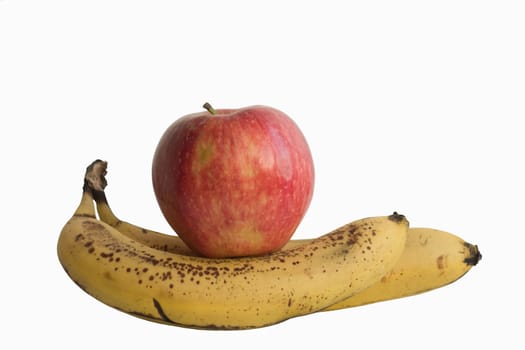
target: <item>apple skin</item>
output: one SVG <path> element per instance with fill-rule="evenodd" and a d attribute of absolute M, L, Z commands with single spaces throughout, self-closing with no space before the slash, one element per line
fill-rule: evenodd
<path fill-rule="evenodd" d="M 184 116 L 175 121 L 163 134 L 155 151 L 152 168 L 152 178 L 155 195 L 162 213 L 169 224 L 184 242 L 193 250 L 203 256 L 213 258 L 249 256 L 260 255 L 276 251 L 288 242 L 303 218 L 311 202 L 314 185 L 314 167 L 311 153 L 305 137 L 292 119 L 277 109 L 266 106 L 251 106 L 238 109 L 213 109 Z"/>

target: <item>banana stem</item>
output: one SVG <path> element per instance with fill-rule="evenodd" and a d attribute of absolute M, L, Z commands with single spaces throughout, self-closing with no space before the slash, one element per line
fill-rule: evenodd
<path fill-rule="evenodd" d="M 94 161 L 87 167 L 84 180 L 86 185 L 94 191 L 103 191 L 106 186 L 107 186 L 107 182 L 105 178 L 107 171 L 107 162 L 99 159 Z"/>
<path fill-rule="evenodd" d="M 120 221 L 114 214 L 109 206 L 104 190 L 107 185 L 107 181 L 105 177 L 107 170 L 107 162 L 98 159 L 89 165 L 86 171 L 84 191 L 88 191 L 97 204 L 97 211 L 99 212 L 99 216 L 104 217 L 106 222 L 111 225 L 117 225 Z"/>

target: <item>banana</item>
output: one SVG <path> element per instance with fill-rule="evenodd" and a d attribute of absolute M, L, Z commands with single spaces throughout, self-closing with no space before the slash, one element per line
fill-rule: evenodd
<path fill-rule="evenodd" d="M 469 243 L 457 236 L 448 232 L 430 228 L 410 228 L 408 232 L 406 246 L 400 259 L 391 271 L 382 277 L 380 281 L 351 297 L 327 307 L 323 311 L 328 311 L 360 306 L 372 303 L 415 295 L 445 286 L 455 281 L 464 275 L 481 260 L 481 254 L 477 246 Z"/>
<path fill-rule="evenodd" d="M 409 228 L 405 249 L 394 268 L 373 285 L 354 295 L 323 309 L 327 311 L 348 308 L 415 295 L 445 286 L 459 279 L 478 263 L 481 257 L 478 247 L 449 232 L 430 228 Z M 105 176 L 107 163 L 100 163 L 101 168 L 97 176 L 92 178 L 97 185 L 93 192 L 96 203 L 97 212 L 101 220 L 112 226 L 131 239 L 156 249 L 189 256 L 196 255 L 179 237 L 148 230 L 119 219 L 113 212 L 108 203 L 104 190 L 107 184 Z M 308 243 L 311 239 L 296 239 L 288 242 L 282 249 L 289 250 Z"/>
<path fill-rule="evenodd" d="M 321 310 L 358 292 L 378 281 L 395 266 L 404 249 L 409 224 L 405 217 L 396 213 L 389 216 L 370 217 L 354 221 L 297 247 L 257 257 L 214 259 L 179 254 L 152 248 L 126 236 L 116 229 L 96 217 L 93 194 L 92 173 L 102 165 L 96 161 L 87 168 L 81 201 L 73 215 L 64 226 L 58 239 L 57 250 L 59 261 L 71 279 L 91 296 L 112 307 L 132 315 L 157 322 L 202 329 L 244 329 L 268 326 L 295 317 Z"/>

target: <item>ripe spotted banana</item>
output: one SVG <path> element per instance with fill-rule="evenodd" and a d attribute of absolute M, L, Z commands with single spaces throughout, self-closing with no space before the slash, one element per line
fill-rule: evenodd
<path fill-rule="evenodd" d="M 481 259 L 481 255 L 476 245 L 472 245 L 456 235 L 443 231 L 430 228 L 409 228 L 404 252 L 394 268 L 373 285 L 354 295 L 336 303 L 324 309 L 326 311 L 347 308 L 414 295 L 439 288 L 454 282 L 468 272 Z M 156 249 L 184 255 L 196 255 L 193 251 L 187 247 L 179 237 L 148 230 L 118 219 L 109 206 L 104 190 L 107 183 L 105 177 L 106 163 L 100 163 L 98 178 L 94 178 L 97 184 L 94 194 L 97 210 L 101 220 L 112 226 L 131 239 Z M 287 250 L 308 243 L 309 239 L 290 240 L 282 249 Z"/>
<path fill-rule="evenodd" d="M 65 225 L 58 240 L 57 251 L 60 262 L 72 280 L 93 297 L 110 306 L 133 315 L 158 322 L 203 329 L 245 329 L 270 325 L 295 317 L 321 310 L 358 292 L 378 281 L 393 268 L 404 250 L 409 223 L 405 217 L 396 213 L 389 216 L 373 217 L 357 220 L 297 247 L 263 256 L 225 259 L 210 259 L 173 253 L 151 248 L 126 236 L 113 227 L 96 218 L 90 172 L 100 164 L 95 162 L 88 169 L 81 201 L 73 216 Z"/>
<path fill-rule="evenodd" d="M 325 311 L 354 307 L 381 301 L 395 299 L 418 294 L 445 286 L 457 280 L 469 271 L 482 258 L 477 246 L 469 243 L 457 236 L 444 231 L 428 228 L 409 228 L 406 245 L 404 252 L 392 271 L 383 276 L 380 281 L 353 296 L 328 307 Z"/>

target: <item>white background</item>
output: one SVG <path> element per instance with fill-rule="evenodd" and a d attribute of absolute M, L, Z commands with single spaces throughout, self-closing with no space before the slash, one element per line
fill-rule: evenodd
<path fill-rule="evenodd" d="M 28 1 L 0 0 L 0 113 L 2 228 L 2 341 L 2 348 L 162 348 L 213 346 L 228 349 L 250 349 L 320 347 L 434 349 L 488 346 L 509 349 L 523 347 L 523 272 L 524 214 L 525 12 L 521 1 L 223 1 L 134 1 Z M 463 278 L 447 287 L 417 296 L 358 308 L 299 317 L 271 327 L 248 331 L 201 331 L 154 324 L 120 313 L 94 300 L 70 281 L 57 261 L 56 243 L 60 230 L 79 202 L 84 168 L 97 157 L 109 161 L 107 194 L 117 215 L 147 228 L 171 232 L 160 213 L 152 191 L 150 175 L 152 153 L 161 134 L 177 117 L 200 110 L 206 100 L 218 108 L 265 104 L 283 110 L 295 120 L 309 141 L 316 167 L 316 185 L 313 201 L 295 237 L 314 237 L 359 217 L 388 214 L 395 210 L 405 214 L 414 226 L 428 226 L 452 232 L 479 246 L 484 259 Z"/>

